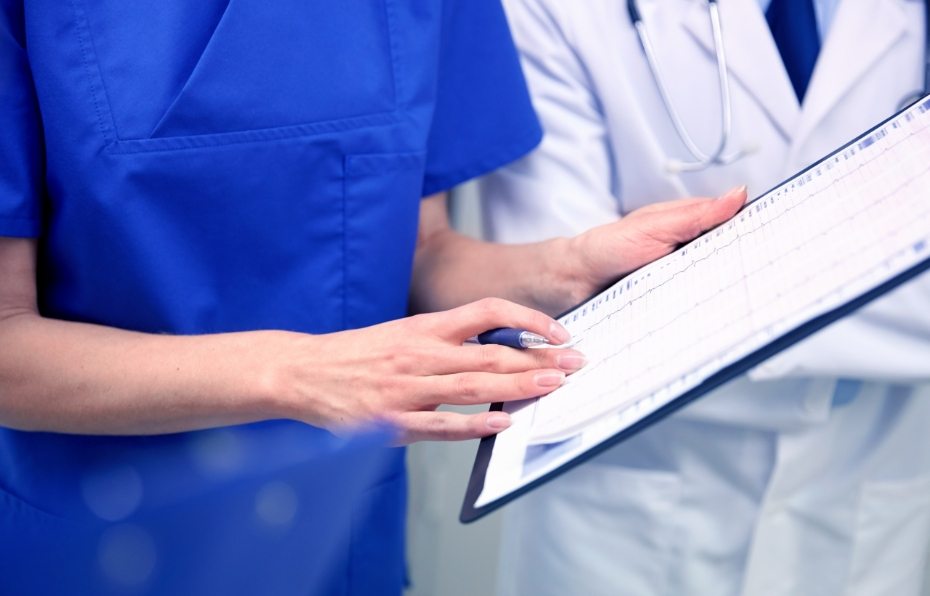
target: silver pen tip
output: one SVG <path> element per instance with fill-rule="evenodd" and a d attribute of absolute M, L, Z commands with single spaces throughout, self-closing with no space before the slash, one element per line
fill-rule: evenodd
<path fill-rule="evenodd" d="M 544 345 L 549 345 L 549 341 L 543 336 L 528 331 L 522 333 L 520 336 L 520 342 L 525 348 L 536 347 Z"/>

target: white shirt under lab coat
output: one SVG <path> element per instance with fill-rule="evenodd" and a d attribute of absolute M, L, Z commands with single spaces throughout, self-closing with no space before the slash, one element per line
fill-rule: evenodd
<path fill-rule="evenodd" d="M 612 450 L 506 507 L 500 571 L 502 595 L 815 595 L 908 596 L 926 593 L 930 537 L 930 278 L 926 275 L 754 370 L 753 379 L 740 379 Z M 923 86 L 924 3 L 912 0 L 843 0 L 835 9 L 803 107 L 799 106 L 757 0 L 719 0 L 734 101 L 732 148 L 755 147 L 753 155 L 729 166 L 675 175 L 665 169 L 668 158 L 690 159 L 665 112 L 622 0 L 509 0 L 505 2 L 546 136 L 538 151 L 481 182 L 487 231 L 497 241 L 522 242 L 576 234 L 653 202 L 694 195 L 714 196 L 742 183 L 759 193 L 895 112 L 901 100 Z M 692 136 L 706 151 L 716 145 L 720 129 L 716 64 L 706 3 L 701 0 L 639 0 L 674 103 Z"/>

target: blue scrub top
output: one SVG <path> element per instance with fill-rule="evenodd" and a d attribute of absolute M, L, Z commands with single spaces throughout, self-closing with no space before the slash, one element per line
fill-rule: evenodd
<path fill-rule="evenodd" d="M 155 333 L 194 334 L 270 328 L 321 334 L 373 324 L 405 315 L 420 199 L 512 161 L 539 143 L 540 135 L 499 0 L 161 0 L 153 3 L 118 0 L 0 0 L 0 235 L 40 239 L 39 306 L 44 316 Z M 200 433 L 139 438 L 70 436 L 0 429 L 0 544 L 16 544 L 17 532 L 63 532 L 61 524 L 95 518 L 86 495 L 88 473 L 144 460 L 161 474 L 141 475 L 144 496 L 166 490 L 173 476 L 152 462 L 172 462 Z M 353 522 L 352 539 L 335 564 L 327 594 L 398 594 L 403 582 L 403 525 L 405 481 L 402 450 L 394 450 Z M 212 547 L 236 541 L 236 519 L 227 519 L 220 534 L 208 522 L 180 525 L 162 540 L 196 541 L 208 565 Z M 6 548 L 0 585 L 39 573 L 34 552 Z M 263 458 L 261 441 L 245 441 L 255 461 Z M 280 437 L 297 423 L 280 422 Z"/>

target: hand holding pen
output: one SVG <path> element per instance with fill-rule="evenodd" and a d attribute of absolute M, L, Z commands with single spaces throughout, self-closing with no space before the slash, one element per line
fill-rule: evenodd
<path fill-rule="evenodd" d="M 563 384 L 566 376 L 585 366 L 585 358 L 575 350 L 562 347 L 571 337 L 558 322 L 543 313 L 500 299 L 485 299 L 449 310 L 420 315 L 360 329 L 314 336 L 297 336 L 308 345 L 302 352 L 308 360 L 285 364 L 285 370 L 300 374 L 300 379 L 285 379 L 285 386 L 300 385 L 296 401 L 309 416 L 291 415 L 317 426 L 341 432 L 372 420 L 386 421 L 400 431 L 399 441 L 469 439 L 495 434 L 511 425 L 509 414 L 499 411 L 461 412 L 438 409 L 441 405 L 470 406 L 520 400 L 546 395 Z M 541 339 L 552 346 L 544 349 L 514 349 L 498 345 L 462 346 L 468 338 L 503 327 L 528 331 L 531 335 L 517 336 L 515 345 L 538 345 Z"/>

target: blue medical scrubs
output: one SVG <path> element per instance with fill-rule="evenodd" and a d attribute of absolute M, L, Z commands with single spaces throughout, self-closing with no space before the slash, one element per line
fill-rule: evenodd
<path fill-rule="evenodd" d="M 518 158 L 538 143 L 540 136 L 499 0 L 157 0 L 0 0 L 0 236 L 39 238 L 39 297 L 43 316 L 154 333 L 197 334 L 266 328 L 325 334 L 405 316 L 420 199 Z M 67 558 L 59 541 L 45 553 L 13 546 L 22 535 L 67 536 L 65 528 L 100 516 L 88 502 L 88 477 L 103 469 L 134 469 L 141 486 L 140 511 L 188 473 L 171 474 L 198 433 L 139 438 L 70 436 L 0 429 L 0 544 L 6 545 L 0 587 L 54 569 L 52 557 Z M 403 583 L 404 453 L 393 449 L 352 520 L 351 540 L 333 565 L 326 594 L 398 594 Z M 173 543 L 194 542 L 202 562 L 246 536 L 235 533 L 244 520 L 185 517 L 182 523 L 162 510 L 159 543 L 170 554 Z M 285 453 L 296 423 L 275 422 L 274 453 Z M 263 461 L 263 441 L 244 440 L 247 461 Z M 297 502 L 315 504 L 312 487 L 298 488 Z M 77 541 L 75 551 L 99 548 Z M 179 575 L 176 593 L 189 592 Z M 352 475 L 356 465 L 337 472 Z"/>

